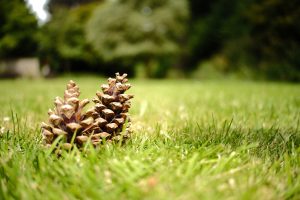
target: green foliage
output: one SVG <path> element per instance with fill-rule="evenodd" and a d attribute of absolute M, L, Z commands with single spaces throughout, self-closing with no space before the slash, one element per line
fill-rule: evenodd
<path fill-rule="evenodd" d="M 300 58 L 299 51 L 300 53 L 299 36 L 300 36 L 299 23 L 300 12 L 298 2 L 294 0 L 287 2 L 279 0 L 270 0 L 258 1 L 254 0 L 240 1 L 236 0 L 232 1 L 221 0 L 217 0 L 206 2 L 191 1 L 193 16 L 189 42 L 191 57 L 191 65 L 196 66 L 197 62 L 209 59 L 220 54 L 226 57 L 228 65 L 222 67 L 226 72 L 229 71 L 241 70 L 246 66 L 251 69 L 260 76 L 268 79 L 285 80 L 300 80 L 300 72 L 299 68 Z M 203 8 L 208 8 L 204 12 Z"/>
<path fill-rule="evenodd" d="M 41 57 L 48 62 L 49 62 L 52 67 L 59 68 L 65 68 L 77 67 L 81 68 L 95 66 L 97 63 L 97 57 L 96 55 L 88 43 L 86 42 L 84 34 L 84 28 L 85 24 L 94 8 L 99 4 L 89 3 L 72 9 L 60 8 L 52 15 L 52 19 L 46 24 L 42 28 L 42 33 L 39 38 L 40 38 L 40 47 Z"/>
<path fill-rule="evenodd" d="M 254 3 L 250 4 L 249 8 L 245 13 L 245 17 L 250 27 L 250 34 L 251 36 L 248 48 L 250 55 L 253 55 L 255 63 L 261 70 L 265 71 L 269 79 L 296 80 L 300 81 L 300 45 L 299 41 L 300 33 L 300 11 L 299 2 L 295 0 L 284 2 L 280 0 L 266 0 L 264 1 L 254 1 Z"/>
<path fill-rule="evenodd" d="M 173 55 L 179 52 L 180 48 L 178 42 L 185 32 L 185 25 L 188 15 L 187 4 L 185 0 L 171 1 L 173 0 L 149 0 L 145 1 L 131 0 L 119 0 L 115 1 L 108 1 L 104 4 L 99 6 L 95 11 L 87 26 L 86 30 L 88 39 L 95 48 L 100 56 L 107 61 L 118 60 L 123 62 L 132 64 L 139 61 L 147 64 L 151 59 L 169 55 Z"/>
<path fill-rule="evenodd" d="M 4 98 L 0 98 L 1 109 L 0 120 L 0 199 L 168 199 L 209 199 L 300 199 L 300 140 L 299 123 L 300 117 L 299 84 L 291 84 L 215 81 L 198 82 L 193 80 L 157 81 L 134 81 L 132 90 L 135 95 L 132 110 L 134 133 L 133 137 L 125 146 L 108 144 L 99 149 L 88 148 L 83 152 L 74 151 L 64 153 L 59 159 L 43 148 L 41 144 L 40 122 L 47 118 L 47 111 L 53 100 L 64 88 L 70 77 L 64 77 L 59 79 L 45 80 L 0 80 L 0 90 Z M 93 96 L 101 81 L 96 77 L 76 77 L 75 81 L 79 83 L 84 98 Z"/>
<path fill-rule="evenodd" d="M 209 1 L 189 0 L 146 0 L 142 1 L 134 0 L 74 0 L 50 0 L 48 6 L 53 15 L 51 20 L 44 28 L 41 38 L 41 54 L 51 65 L 61 69 L 70 69 L 81 70 L 85 68 L 97 69 L 97 71 L 113 73 L 119 65 L 118 70 L 125 71 L 148 77 L 165 77 L 173 74 L 188 75 L 192 74 L 197 66 L 204 66 L 208 69 L 198 70 L 194 77 L 207 77 L 206 71 L 212 75 L 216 69 L 216 75 L 240 74 L 249 78 L 300 81 L 300 45 L 299 41 L 300 35 L 299 25 L 300 12 L 297 0 L 285 2 L 281 0 L 247 0 L 243 1 L 235 0 L 213 0 Z M 215 67 L 209 71 L 207 63 L 212 63 Z M 225 62 L 217 63 L 215 58 L 221 58 Z M 15 39 L 8 42 L 13 43 Z"/>
<path fill-rule="evenodd" d="M 50 13 L 55 13 L 56 11 L 56 9 L 65 8 L 72 8 L 77 7 L 81 5 L 87 4 L 93 2 L 100 2 L 104 0 L 48 0 L 47 5 L 47 7 Z"/>
<path fill-rule="evenodd" d="M 21 0 L 12 0 L 8 1 L 2 0 L 0 2 L 0 58 L 16 57 L 21 56 L 30 56 L 35 55 L 37 48 L 37 42 L 35 37 L 38 30 L 37 20 L 33 14 L 29 10 L 26 6 L 25 1 Z"/>

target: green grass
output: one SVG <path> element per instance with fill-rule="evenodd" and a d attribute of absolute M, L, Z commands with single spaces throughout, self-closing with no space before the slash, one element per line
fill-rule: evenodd
<path fill-rule="evenodd" d="M 131 114 L 133 121 L 133 136 L 124 146 L 107 144 L 96 150 L 90 149 L 84 153 L 74 151 L 57 158 L 42 147 L 39 123 L 47 120 L 47 109 L 53 107 L 54 96 L 62 96 L 69 77 L 46 80 L 0 80 L 0 125 L 2 129 L 0 137 L 0 199 L 185 199 L 189 200 L 200 199 L 300 199 L 300 87 L 296 84 L 243 82 L 239 81 L 207 81 L 179 80 L 157 81 L 132 81 L 134 86 L 129 91 L 135 95 L 132 104 Z M 75 77 L 74 79 L 79 85 L 82 92 L 81 98 L 91 98 L 105 80 L 94 77 Z"/>

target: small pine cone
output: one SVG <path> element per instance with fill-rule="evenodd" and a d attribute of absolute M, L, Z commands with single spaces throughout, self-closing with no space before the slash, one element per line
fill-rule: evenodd
<path fill-rule="evenodd" d="M 118 141 L 122 138 L 125 139 L 129 137 L 130 133 L 129 124 L 130 126 L 130 121 L 128 111 L 131 105 L 130 100 L 134 95 L 124 94 L 132 85 L 128 83 L 127 74 L 120 75 L 119 73 L 116 73 L 116 78 L 108 78 L 108 84 L 101 85 L 102 92 L 96 92 L 97 97 L 93 99 L 95 106 L 87 114 L 93 117 L 95 122 L 99 125 L 99 130 L 95 131 L 94 129 L 94 134 L 95 138 L 104 138 L 108 141 Z M 125 132 L 122 132 L 126 123 L 127 120 L 127 127 L 125 128 Z"/>
<path fill-rule="evenodd" d="M 62 146 L 62 148 L 67 149 L 72 149 L 71 142 L 74 133 L 76 133 L 74 143 L 80 148 L 88 139 L 88 133 L 90 129 L 95 129 L 94 118 L 82 113 L 82 109 L 89 103 L 89 99 L 80 100 L 78 99 L 80 94 L 79 88 L 74 81 L 71 80 L 67 85 L 67 88 L 64 93 L 64 99 L 56 96 L 54 103 L 55 107 L 53 111 L 51 109 L 48 111 L 49 117 L 49 124 L 42 122 L 42 132 L 44 140 L 47 145 L 52 144 L 55 139 L 60 135 L 63 135 L 65 142 Z"/>

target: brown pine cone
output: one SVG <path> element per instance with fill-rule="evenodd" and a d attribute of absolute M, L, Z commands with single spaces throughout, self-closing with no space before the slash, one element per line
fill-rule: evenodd
<path fill-rule="evenodd" d="M 87 113 L 88 116 L 92 116 L 94 120 L 99 126 L 97 130 L 90 129 L 89 131 L 94 131 L 94 137 L 99 138 L 99 142 L 104 138 L 108 141 L 118 141 L 123 140 L 129 137 L 130 133 L 130 129 L 129 128 L 130 124 L 130 120 L 129 116 L 128 111 L 131 105 L 130 99 L 133 98 L 133 95 L 125 94 L 125 93 L 132 85 L 128 83 L 127 74 L 120 75 L 119 73 L 116 73 L 116 78 L 108 78 L 108 84 L 101 85 L 102 92 L 96 92 L 97 97 L 92 100 L 95 104 L 94 108 L 90 109 Z"/>
<path fill-rule="evenodd" d="M 42 131 L 44 142 L 48 145 L 52 144 L 55 139 L 60 135 L 63 135 L 64 141 L 65 143 L 61 146 L 66 149 L 72 149 L 71 141 L 74 134 L 76 134 L 74 142 L 79 148 L 88 140 L 89 134 L 90 129 L 94 129 L 97 124 L 94 123 L 94 118 L 88 116 L 82 111 L 85 106 L 89 103 L 88 99 L 81 100 L 78 99 L 80 94 L 79 88 L 74 81 L 71 80 L 67 85 L 64 95 L 64 99 L 56 96 L 54 103 L 55 107 L 54 110 L 49 109 L 48 113 L 49 117 L 49 124 L 42 122 Z"/>

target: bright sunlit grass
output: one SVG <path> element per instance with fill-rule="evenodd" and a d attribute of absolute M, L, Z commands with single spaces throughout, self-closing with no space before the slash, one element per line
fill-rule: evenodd
<path fill-rule="evenodd" d="M 47 120 L 47 109 L 53 107 L 54 96 L 62 96 L 69 77 L 46 80 L 0 80 L 0 87 L 0 127 L 0 199 L 189 199 L 300 199 L 300 193 L 300 86 L 295 84 L 263 83 L 232 81 L 199 81 L 191 80 L 131 81 L 134 87 L 128 91 L 136 96 L 132 102 L 133 136 L 124 146 L 108 144 L 97 150 L 90 149 L 82 153 L 74 151 L 58 158 L 45 150 L 41 144 L 40 122 Z M 81 98 L 92 98 L 105 80 L 94 77 L 76 77 L 72 79 L 77 82 L 82 92 Z"/>

